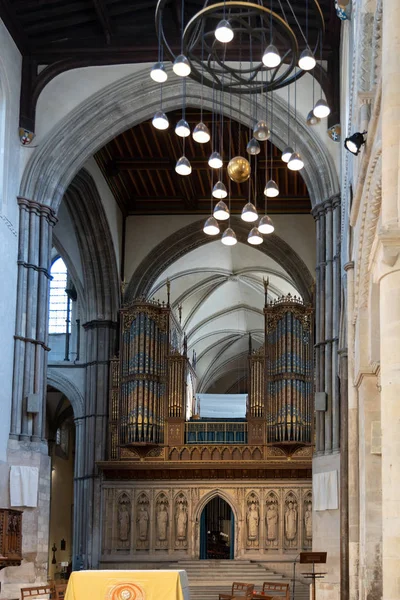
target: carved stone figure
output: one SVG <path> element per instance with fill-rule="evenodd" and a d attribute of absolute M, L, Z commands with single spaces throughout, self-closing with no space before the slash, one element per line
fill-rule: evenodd
<path fill-rule="evenodd" d="M 118 511 L 118 515 L 119 537 L 120 541 L 127 541 L 129 536 L 130 528 L 130 516 L 127 505 L 123 502 L 119 507 Z"/>
<path fill-rule="evenodd" d="M 158 539 L 161 543 L 167 539 L 168 519 L 168 512 L 164 503 L 161 503 L 158 508 L 157 515 L 157 533 Z"/>
<path fill-rule="evenodd" d="M 285 528 L 286 538 L 288 541 L 292 541 L 296 538 L 297 530 L 297 511 L 293 502 L 289 500 L 288 506 L 285 513 Z"/>
<path fill-rule="evenodd" d="M 249 508 L 247 515 L 248 539 L 250 541 L 257 541 L 258 539 L 259 514 L 258 508 L 253 500 Z"/>
<path fill-rule="evenodd" d="M 267 509 L 266 518 L 267 540 L 272 542 L 277 540 L 278 534 L 278 512 L 277 507 L 275 503 L 270 503 Z"/>
<path fill-rule="evenodd" d="M 138 526 L 138 534 L 139 540 L 144 541 L 148 540 L 148 527 L 149 515 L 147 509 L 144 505 L 140 505 L 138 512 L 137 520 Z"/>
<path fill-rule="evenodd" d="M 304 518 L 305 532 L 305 536 L 307 540 L 311 540 L 312 538 L 312 503 L 308 501 L 306 512 L 305 510 Z"/>
<path fill-rule="evenodd" d="M 187 523 L 188 519 L 186 506 L 182 503 L 178 503 L 176 507 L 175 519 L 176 523 L 176 539 L 179 541 L 185 541 L 187 536 Z"/>

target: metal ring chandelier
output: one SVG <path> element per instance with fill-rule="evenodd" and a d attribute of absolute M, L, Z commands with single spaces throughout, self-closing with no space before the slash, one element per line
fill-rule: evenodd
<path fill-rule="evenodd" d="M 237 94 L 251 94 L 276 90 L 292 83 L 304 74 L 304 69 L 296 69 L 304 52 L 314 57 L 321 45 L 324 33 L 324 19 L 318 0 L 308 0 L 308 12 L 313 31 L 313 39 L 307 39 L 309 31 L 304 32 L 296 12 L 298 7 L 293 8 L 291 0 L 274 0 L 270 8 L 264 6 L 262 0 L 256 2 L 238 1 L 213 2 L 206 0 L 202 9 L 191 17 L 182 34 L 181 47 L 191 66 L 190 78 L 216 89 Z M 159 0 L 157 5 L 155 19 L 157 34 L 164 51 L 164 55 L 174 62 L 177 56 L 173 51 L 166 35 L 163 23 L 170 17 L 169 11 L 174 0 Z M 276 67 L 266 67 L 261 54 L 270 43 L 280 50 L 280 61 Z M 215 36 L 216 26 L 223 21 L 227 22 L 234 42 L 230 44 L 222 43 Z M 268 83 L 263 75 L 268 71 Z"/>

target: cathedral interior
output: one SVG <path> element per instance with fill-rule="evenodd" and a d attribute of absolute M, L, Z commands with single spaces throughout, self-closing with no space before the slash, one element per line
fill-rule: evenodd
<path fill-rule="evenodd" d="M 246 581 L 268 599 L 268 585 L 280 585 L 286 600 L 400 600 L 400 441 L 400 228 L 399 224 L 400 82 L 400 3 L 396 0 L 0 0 L 0 334 L 3 341 L 0 351 L 0 599 L 19 600 L 31 588 L 61 599 L 58 591 L 76 571 L 187 570 L 191 600 L 215 600 L 236 581 Z M 311 558 L 321 574 L 309 591 Z"/>

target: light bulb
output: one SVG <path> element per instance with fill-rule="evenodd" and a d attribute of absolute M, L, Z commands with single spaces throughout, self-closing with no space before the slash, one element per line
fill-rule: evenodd
<path fill-rule="evenodd" d="M 328 105 L 324 99 L 319 99 L 321 100 L 318 100 L 314 107 L 313 112 L 316 117 L 321 119 L 327 117 L 330 113 L 330 109 Z"/>
<path fill-rule="evenodd" d="M 226 198 L 228 194 L 225 186 L 222 181 L 218 181 L 214 186 L 212 192 L 212 196 L 218 199 L 222 199 Z"/>
<path fill-rule="evenodd" d="M 264 215 L 260 220 L 258 227 L 259 232 L 260 232 L 264 235 L 272 233 L 274 230 L 274 226 L 271 218 L 267 215 Z"/>
<path fill-rule="evenodd" d="M 291 156 L 288 162 L 288 168 L 293 171 L 297 171 L 301 170 L 304 166 L 304 163 L 300 155 L 296 152 L 294 152 Z"/>
<path fill-rule="evenodd" d="M 254 137 L 249 140 L 249 141 L 246 148 L 247 153 L 254 156 L 255 155 L 259 154 L 261 149 L 259 143 Z"/>
<path fill-rule="evenodd" d="M 182 119 L 176 124 L 175 131 L 175 133 L 180 137 L 188 137 L 190 134 L 190 129 L 189 125 L 186 120 Z"/>
<path fill-rule="evenodd" d="M 217 220 L 221 220 L 221 221 L 229 219 L 230 214 L 227 206 L 223 200 L 220 200 L 216 205 L 214 208 L 213 215 Z"/>
<path fill-rule="evenodd" d="M 315 57 L 308 47 L 301 53 L 298 63 L 298 65 L 302 70 L 307 71 L 311 70 L 315 67 L 316 63 Z"/>
<path fill-rule="evenodd" d="M 227 228 L 224 232 L 222 236 L 221 241 L 224 245 L 232 246 L 236 244 L 237 242 L 236 235 L 234 231 L 230 228 Z"/>
<path fill-rule="evenodd" d="M 262 57 L 262 61 L 264 65 L 268 68 L 272 68 L 277 67 L 280 63 L 281 62 L 281 58 L 277 49 L 274 45 L 270 44 L 266 49 Z"/>
<path fill-rule="evenodd" d="M 208 235 L 217 235 L 220 231 L 219 225 L 216 219 L 212 216 L 210 216 L 206 221 L 203 228 L 203 232 L 207 234 Z"/>
<path fill-rule="evenodd" d="M 258 216 L 257 211 L 255 207 L 252 203 L 248 202 L 244 207 L 241 214 L 241 218 L 246 222 L 253 222 L 257 220 Z"/>
<path fill-rule="evenodd" d="M 169 127 L 169 123 L 168 118 L 164 112 L 162 111 L 157 111 L 154 116 L 152 120 L 152 123 L 155 128 L 160 130 L 164 130 L 168 128 Z"/>
<path fill-rule="evenodd" d="M 294 151 L 290 146 L 288 146 L 283 150 L 281 158 L 286 163 L 288 163 Z"/>
<path fill-rule="evenodd" d="M 215 36 L 217 40 L 223 43 L 229 43 L 234 38 L 234 33 L 229 21 L 224 19 L 219 22 L 215 31 Z"/>
<path fill-rule="evenodd" d="M 314 114 L 313 110 L 312 110 L 308 113 L 306 121 L 307 125 L 312 126 L 316 125 L 320 123 L 320 118 L 316 117 Z"/>
<path fill-rule="evenodd" d="M 211 168 L 216 169 L 222 168 L 223 164 L 222 158 L 219 152 L 212 152 L 209 158 L 208 163 Z"/>
<path fill-rule="evenodd" d="M 166 81 L 168 77 L 164 64 L 162 62 L 158 62 L 153 65 L 153 66 L 151 70 L 150 75 L 153 80 L 158 83 L 162 83 Z"/>
<path fill-rule="evenodd" d="M 256 124 L 253 130 L 254 139 L 255 138 L 259 141 L 265 141 L 269 139 L 270 135 L 270 131 L 265 121 L 261 120 L 256 123 Z"/>
<path fill-rule="evenodd" d="M 195 141 L 199 143 L 207 143 L 210 139 L 210 133 L 208 128 L 203 122 L 199 122 L 195 127 L 193 131 L 192 136 Z"/>
<path fill-rule="evenodd" d="M 263 243 L 263 239 L 257 227 L 253 227 L 250 232 L 247 239 L 248 243 L 252 244 L 253 245 L 258 245 L 262 243 Z"/>
<path fill-rule="evenodd" d="M 175 171 L 179 174 L 183 176 L 189 175 L 192 171 L 192 168 L 188 159 L 184 156 L 182 156 L 177 162 L 175 167 Z"/>
<path fill-rule="evenodd" d="M 268 197 L 277 197 L 279 194 L 279 189 L 275 181 L 273 180 L 269 180 L 266 184 L 264 191 L 264 194 Z"/>
<path fill-rule="evenodd" d="M 177 56 L 173 64 L 173 70 L 175 74 L 181 77 L 186 77 L 190 74 L 191 70 L 191 67 L 189 62 L 186 56 L 182 55 L 178 55 L 180 56 Z"/>

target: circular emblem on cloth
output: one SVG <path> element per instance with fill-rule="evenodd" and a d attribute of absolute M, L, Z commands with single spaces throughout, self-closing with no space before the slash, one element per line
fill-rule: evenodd
<path fill-rule="evenodd" d="M 145 596 L 144 592 L 141 587 L 135 584 L 131 583 L 121 583 L 114 586 L 110 591 L 106 597 L 110 600 L 145 600 Z"/>

